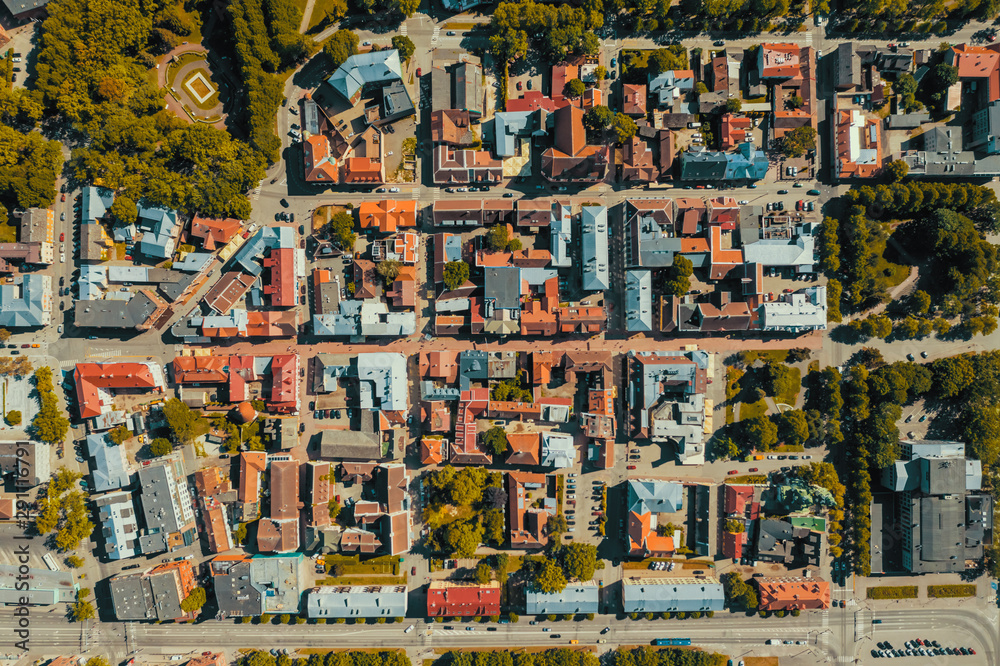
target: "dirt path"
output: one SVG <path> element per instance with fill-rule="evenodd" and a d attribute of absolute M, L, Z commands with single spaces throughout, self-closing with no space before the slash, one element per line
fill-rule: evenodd
<path fill-rule="evenodd" d="M 299 31 L 301 34 L 305 34 L 308 28 L 315 3 L 315 0 L 307 0 L 307 3 L 303 11 L 303 16 L 300 24 Z"/>
<path fill-rule="evenodd" d="M 898 285 L 889 290 L 890 299 L 885 303 L 880 304 L 874 308 L 858 315 L 858 319 L 883 312 L 886 308 L 887 304 L 898 300 L 904 293 L 908 294 L 911 288 L 915 283 L 919 275 L 919 271 L 917 266 L 911 266 L 909 275 Z"/>

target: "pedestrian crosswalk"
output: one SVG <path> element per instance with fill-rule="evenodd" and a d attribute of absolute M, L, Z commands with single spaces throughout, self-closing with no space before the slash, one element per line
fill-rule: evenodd
<path fill-rule="evenodd" d="M 259 199 L 264 181 L 263 179 L 253 191 L 250 197 L 252 201 L 256 201 Z"/>
<path fill-rule="evenodd" d="M 400 24 L 399 30 L 399 34 L 403 36 L 405 36 L 408 34 L 406 21 L 405 23 L 405 21 Z"/>
<path fill-rule="evenodd" d="M 431 39 L 431 43 L 434 44 L 438 42 L 441 30 L 440 26 L 435 26 L 432 33 Z"/>

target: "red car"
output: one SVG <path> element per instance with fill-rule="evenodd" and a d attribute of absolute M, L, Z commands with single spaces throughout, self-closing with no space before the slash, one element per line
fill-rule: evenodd
<path fill-rule="evenodd" d="M 64 192 L 61 196 L 61 201 L 64 202 L 65 202 L 66 198 L 66 196 Z"/>
<path fill-rule="evenodd" d="M 21 347 L 22 349 L 26 348 L 30 348 L 31 346 L 30 344 L 26 343 L 24 344 L 22 344 Z"/>
<path fill-rule="evenodd" d="M 734 475 L 738 474 L 738 471 L 736 470 L 732 470 L 726 473 L 729 475 Z"/>
<path fill-rule="evenodd" d="M 63 243 L 65 235 L 64 232 L 60 234 L 59 241 Z"/>
<path fill-rule="evenodd" d="M 757 468 L 751 468 L 750 467 L 749 472 L 757 472 L 760 470 Z"/>
<path fill-rule="evenodd" d="M 421 77 L 422 73 L 422 69 L 418 67 L 416 71 L 416 77 L 419 78 Z"/>
<path fill-rule="evenodd" d="M 416 568 L 415 566 L 411 568 L 411 575 L 416 575 Z"/>
<path fill-rule="evenodd" d="M 522 90 L 522 82 L 518 81 L 516 86 L 518 91 Z"/>
<path fill-rule="evenodd" d="M 629 465 L 628 467 L 627 465 L 627 470 L 634 470 L 638 468 L 634 465 Z"/>

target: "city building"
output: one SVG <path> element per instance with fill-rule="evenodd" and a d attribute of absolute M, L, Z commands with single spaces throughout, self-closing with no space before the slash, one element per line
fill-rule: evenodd
<path fill-rule="evenodd" d="M 140 536 L 136 510 L 131 493 L 126 491 L 117 491 L 100 495 L 93 500 L 98 512 L 99 532 L 104 543 L 98 550 L 110 560 L 118 560 L 130 558 L 140 553 L 139 535 Z"/>
<path fill-rule="evenodd" d="M 607 208 L 603 206 L 583 206 L 581 210 L 581 256 L 583 264 L 582 289 L 586 291 L 604 291 L 610 288 L 609 270 Z"/>
<path fill-rule="evenodd" d="M 306 598 L 306 616 L 312 619 L 323 618 L 402 618 L 406 616 L 408 599 L 408 589 L 406 585 L 394 585 L 390 586 L 322 586 L 309 589 Z"/>
<path fill-rule="evenodd" d="M 509 535 L 511 547 L 529 549 L 542 548 L 549 542 L 545 529 L 550 512 L 543 508 L 533 508 L 527 494 L 545 487 L 545 474 L 531 474 L 523 472 L 508 472 L 506 483 L 507 488 Z"/>
<path fill-rule="evenodd" d="M 231 555 L 220 555 L 210 560 L 208 564 L 218 607 L 218 619 L 233 617 L 255 617 L 266 613 L 297 615 L 300 610 L 300 597 L 306 585 L 302 554 L 251 557 L 243 552 Z"/>
<path fill-rule="evenodd" d="M 626 530 L 624 536 L 627 550 L 630 555 L 640 557 L 672 557 L 678 546 L 673 539 L 677 534 L 660 535 L 658 528 L 658 514 L 674 514 L 680 512 L 683 506 L 684 490 L 681 484 L 653 480 L 629 479 L 627 483 L 626 506 Z"/>
<path fill-rule="evenodd" d="M 892 509 L 888 512 L 880 505 L 873 509 L 872 536 L 872 571 L 884 571 L 885 548 L 901 551 L 902 568 L 911 573 L 961 573 L 979 564 L 984 556 L 985 546 L 993 543 L 993 503 L 991 494 L 982 491 L 982 462 L 967 457 L 965 444 L 953 441 L 923 440 L 917 441 L 905 440 L 900 442 L 901 458 L 882 471 L 881 484 L 892 493 Z M 893 525 L 898 525 L 898 537 L 887 537 L 896 533 Z"/>
<path fill-rule="evenodd" d="M 184 560 L 158 565 L 143 573 L 121 574 L 111 577 L 109 587 L 116 619 L 120 621 L 152 621 L 159 622 L 180 621 L 192 619 L 197 615 L 197 611 L 186 612 L 181 608 L 181 604 L 196 586 L 195 573 L 190 561 Z"/>
<path fill-rule="evenodd" d="M 352 104 L 356 104 L 364 94 L 377 87 L 381 88 L 402 79 L 402 68 L 398 51 L 394 49 L 380 50 L 350 56 L 327 80 L 334 90 Z"/>
<path fill-rule="evenodd" d="M 90 434 L 86 440 L 89 457 L 93 459 L 94 464 L 91 476 L 93 480 L 95 492 L 104 492 L 127 487 L 130 483 L 130 477 L 131 471 L 126 460 L 124 449 L 120 446 L 112 444 L 105 435 Z"/>
<path fill-rule="evenodd" d="M 78 406 L 81 418 L 97 417 L 112 410 L 115 392 L 133 392 L 140 391 L 163 393 L 165 386 L 162 368 L 154 362 L 126 362 L 92 363 L 76 363 L 74 378 Z"/>
<path fill-rule="evenodd" d="M 0 326 L 7 328 L 33 328 L 45 326 L 51 322 L 52 298 L 51 277 L 47 275 L 26 274 L 13 278 L 13 282 L 6 282 L 0 286 Z"/>
<path fill-rule="evenodd" d="M 725 598 L 722 584 L 716 578 L 700 577 L 676 578 L 645 578 L 627 577 L 622 579 L 622 598 L 624 613 L 703 612 L 724 610 Z"/>
<path fill-rule="evenodd" d="M 555 131 L 553 146 L 543 151 L 541 164 L 542 174 L 548 181 L 559 182 L 593 183 L 605 181 L 614 175 L 612 153 L 609 145 L 587 145 L 586 140 L 586 131 L 583 125 L 584 109 L 568 104 L 553 113 Z"/>
<path fill-rule="evenodd" d="M 138 539 L 141 551 L 145 555 L 172 551 L 185 546 L 192 545 L 197 537 L 194 510 L 186 479 L 183 474 L 183 464 L 177 457 L 162 463 L 140 468 L 138 473 L 139 499 L 144 518 L 144 528 Z"/>
<path fill-rule="evenodd" d="M 427 592 L 427 616 L 432 617 L 466 617 L 500 615 L 500 582 L 492 581 L 483 585 L 468 583 L 435 580 L 429 584 Z"/>
<path fill-rule="evenodd" d="M 759 597 L 759 609 L 766 611 L 785 611 L 798 610 L 825 609 L 829 608 L 831 599 L 829 582 L 811 578 L 788 577 L 784 578 L 765 578 L 753 578 L 757 586 Z"/>
<path fill-rule="evenodd" d="M 553 593 L 543 593 L 531 586 L 525 589 L 525 614 L 530 615 L 540 615 L 595 614 L 599 612 L 599 597 L 600 589 L 596 581 L 587 581 L 570 583 L 561 592 Z"/>

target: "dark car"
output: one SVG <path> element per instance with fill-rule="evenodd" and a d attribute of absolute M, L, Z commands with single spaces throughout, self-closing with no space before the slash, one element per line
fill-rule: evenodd
<path fill-rule="evenodd" d="M 503 194 L 503 198 L 513 198 L 514 194 L 509 192 Z"/>
<path fill-rule="evenodd" d="M 279 203 L 281 206 L 286 208 L 290 206 L 286 199 L 282 198 L 283 199 L 280 199 Z"/>

